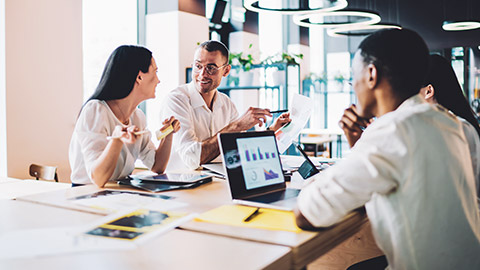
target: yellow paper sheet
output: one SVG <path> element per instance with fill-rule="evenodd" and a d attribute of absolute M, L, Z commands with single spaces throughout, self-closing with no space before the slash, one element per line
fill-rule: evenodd
<path fill-rule="evenodd" d="M 171 125 L 169 126 L 165 129 L 163 131 L 157 130 L 156 133 L 157 140 L 161 140 L 162 139 L 168 135 L 172 132 L 173 132 L 173 126 Z"/>
<path fill-rule="evenodd" d="M 261 208 L 258 215 L 256 215 L 250 222 L 244 222 L 244 219 L 254 212 L 256 208 L 247 206 L 237 205 L 225 205 L 209 211 L 202 214 L 194 219 L 197 221 L 236 226 L 265 229 L 270 230 L 277 230 L 288 231 L 297 233 L 303 231 L 296 226 L 294 212 L 271 209 Z"/>

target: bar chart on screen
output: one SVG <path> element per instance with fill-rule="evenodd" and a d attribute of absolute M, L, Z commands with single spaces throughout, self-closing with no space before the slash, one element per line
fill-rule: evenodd
<path fill-rule="evenodd" d="M 270 137 L 246 138 L 237 140 L 238 150 L 242 169 L 246 182 L 246 188 L 250 189 L 270 184 L 283 182 L 282 171 L 275 141 L 275 137 Z"/>

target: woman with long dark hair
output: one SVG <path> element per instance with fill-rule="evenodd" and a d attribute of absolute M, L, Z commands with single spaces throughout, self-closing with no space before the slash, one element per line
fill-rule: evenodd
<path fill-rule="evenodd" d="M 160 81 L 156 75 L 157 67 L 151 52 L 145 48 L 137 46 L 119 46 L 108 59 L 98 86 L 95 92 L 83 106 L 79 115 L 71 141 L 69 152 L 69 158 L 72 171 L 71 180 L 73 185 L 77 185 L 93 183 L 102 188 L 109 180 L 122 178 L 132 173 L 136 159 L 139 159 L 154 172 L 161 173 L 165 170 L 170 154 L 172 139 L 172 133 L 162 139 L 156 149 L 151 140 L 151 134 L 146 129 L 146 121 L 144 113 L 136 107 L 143 101 L 155 97 L 155 88 Z M 162 131 L 172 125 L 174 132 L 178 131 L 180 124 L 175 118 L 171 117 L 163 122 Z"/>
<path fill-rule="evenodd" d="M 480 127 L 473 111 L 465 97 L 452 67 L 445 58 L 439 55 L 430 55 L 429 62 L 429 69 L 425 80 L 424 87 L 420 89 L 420 94 L 424 97 L 427 102 L 434 104 L 440 104 L 458 117 L 462 124 L 465 135 L 469 145 L 470 153 L 476 182 L 477 192 L 477 196 L 480 196 L 480 131 Z M 480 197 L 478 201 L 480 206 Z"/>

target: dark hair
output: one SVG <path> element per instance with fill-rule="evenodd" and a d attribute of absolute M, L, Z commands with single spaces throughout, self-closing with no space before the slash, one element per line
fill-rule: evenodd
<path fill-rule="evenodd" d="M 406 99 L 414 95 L 418 94 L 423 82 L 428 66 L 428 57 L 429 51 L 424 41 L 416 32 L 406 29 L 389 29 L 375 32 L 364 39 L 359 46 L 360 52 L 366 64 L 372 64 L 376 67 L 379 80 L 383 78 L 389 81 L 394 91 L 399 98 Z"/>
<path fill-rule="evenodd" d="M 474 113 L 471 108 L 461 88 L 451 64 L 443 57 L 439 55 L 430 55 L 429 60 L 430 60 L 427 74 L 423 86 L 432 85 L 434 89 L 434 96 L 437 102 L 452 112 L 456 115 L 461 117 L 473 125 L 480 137 L 480 127 Z"/>
<path fill-rule="evenodd" d="M 210 41 L 206 41 L 200 44 L 197 48 L 201 48 L 206 50 L 209 52 L 220 51 L 220 52 L 225 58 L 228 62 L 229 56 L 229 51 L 228 49 L 222 42 L 213 40 L 208 40 Z"/>
<path fill-rule="evenodd" d="M 114 50 L 108 59 L 98 86 L 92 96 L 87 101 L 94 99 L 103 100 L 112 100 L 125 98 L 129 95 L 133 88 L 139 71 L 147 73 L 151 64 L 152 54 L 149 50 L 143 47 L 130 45 L 123 45 Z"/>

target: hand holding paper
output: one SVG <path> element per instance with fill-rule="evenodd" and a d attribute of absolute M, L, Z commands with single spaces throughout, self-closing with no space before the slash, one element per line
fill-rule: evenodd
<path fill-rule="evenodd" d="M 298 137 L 301 131 L 307 123 L 312 113 L 313 109 L 313 100 L 310 98 L 296 93 L 293 97 L 291 108 L 289 109 L 290 113 L 291 122 L 289 124 L 282 127 L 275 132 L 278 148 L 280 153 L 283 153 L 291 145 L 292 141 Z"/>
<path fill-rule="evenodd" d="M 288 125 L 292 121 L 290 117 L 290 113 L 287 112 L 280 115 L 275 121 L 270 128 L 270 130 L 276 131 L 282 127 Z"/>

